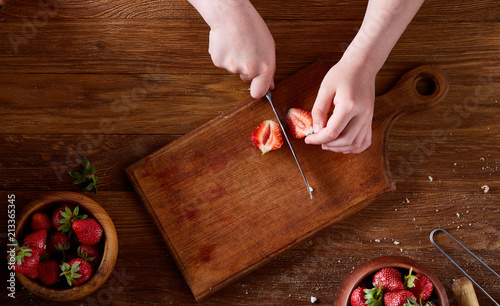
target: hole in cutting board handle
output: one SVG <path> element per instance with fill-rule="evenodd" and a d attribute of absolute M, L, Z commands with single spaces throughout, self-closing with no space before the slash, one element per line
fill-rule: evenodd
<path fill-rule="evenodd" d="M 437 90 L 437 86 L 435 78 L 430 74 L 425 73 L 421 73 L 423 74 L 419 74 L 416 78 L 415 87 L 417 93 L 423 96 L 429 96 L 433 95 L 436 91 Z"/>

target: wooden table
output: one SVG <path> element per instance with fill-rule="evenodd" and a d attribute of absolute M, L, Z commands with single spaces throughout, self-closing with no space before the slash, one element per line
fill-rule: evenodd
<path fill-rule="evenodd" d="M 113 218 L 119 237 L 119 257 L 111 278 L 93 295 L 70 304 L 107 305 L 133 304 L 212 305 L 258 305 L 309 304 L 312 295 L 322 304 L 332 304 L 341 281 L 358 265 L 371 258 L 383 255 L 403 255 L 418 260 L 438 275 L 448 292 L 451 304 L 455 304 L 451 288 L 452 282 L 463 275 L 429 242 L 429 233 L 438 226 L 446 229 L 496 270 L 500 271 L 499 147 L 500 139 L 500 5 L 497 0 L 457 1 L 427 0 L 396 46 L 377 78 L 377 94 L 384 93 L 405 72 L 421 64 L 439 64 L 450 77 L 450 91 L 445 100 L 430 110 L 403 117 L 393 126 L 389 142 L 389 162 L 398 189 L 200 303 L 195 301 L 154 225 L 124 173 L 124 168 L 247 99 L 249 85 L 213 66 L 208 53 L 208 27 L 187 1 L 109 1 L 87 2 L 68 0 L 17 1 L 3 0 L 0 12 L 0 202 L 2 250 L 6 243 L 8 195 L 14 194 L 17 214 L 31 200 L 43 193 L 62 190 L 82 192 L 98 201 Z M 366 1 L 298 1 L 252 1 L 269 26 L 277 45 L 277 82 L 319 58 L 333 66 L 357 31 L 363 16 Z M 456 246 L 443 239 L 442 243 L 493 297 L 500 302 L 500 283 Z M 84 155 L 99 169 L 99 191 L 97 195 L 76 189 L 66 171 L 76 169 Z M 15 304 L 57 305 L 32 295 L 17 284 Z M 476 289 L 481 305 L 491 305 L 487 297 Z M 3 285 L 2 298 L 8 294 Z"/>

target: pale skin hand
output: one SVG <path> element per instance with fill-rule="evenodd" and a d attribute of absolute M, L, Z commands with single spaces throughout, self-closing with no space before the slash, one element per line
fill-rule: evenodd
<path fill-rule="evenodd" d="M 346 153 L 359 153 L 367 149 L 371 145 L 373 111 L 374 105 L 374 87 L 375 77 L 399 38 L 424 1 L 425 0 L 370 0 L 367 9 L 361 28 L 339 62 L 329 70 L 322 83 L 312 110 L 313 122 L 315 133 L 306 137 L 305 142 L 309 144 L 321 145 L 324 150 Z M 328 119 L 328 113 L 333 107 L 333 113 Z"/>
<path fill-rule="evenodd" d="M 274 74 L 276 69 L 275 48 L 274 40 L 264 21 L 248 0 L 190 0 L 189 2 L 196 8 L 210 27 L 209 52 L 215 66 L 225 69 L 234 74 L 239 74 L 242 80 L 246 82 L 251 82 L 250 89 L 251 96 L 255 98 L 262 98 L 269 89 L 274 89 Z"/>

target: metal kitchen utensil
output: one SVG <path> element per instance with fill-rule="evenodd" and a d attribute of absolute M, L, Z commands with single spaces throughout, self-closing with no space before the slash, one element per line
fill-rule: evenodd
<path fill-rule="evenodd" d="M 456 243 L 466 251 L 474 258 L 490 271 L 498 278 L 500 279 L 500 275 L 493 270 L 485 263 L 478 257 L 468 249 L 450 234 L 445 230 L 441 228 L 437 228 L 431 232 L 430 236 L 430 240 L 433 245 L 453 264 L 472 282 L 492 301 L 498 306 L 500 306 L 500 304 L 496 301 L 467 273 L 463 269 L 444 251 L 440 248 L 434 240 L 434 234 L 440 231 L 444 233 L 452 239 Z"/>
<path fill-rule="evenodd" d="M 288 138 L 285 130 L 272 101 L 272 97 L 270 89 L 266 94 L 266 97 L 270 103 L 271 106 L 274 112 L 278 122 L 286 141 L 287 142 L 290 149 L 298 167 L 305 183 L 309 194 L 310 198 L 313 199 L 311 188 L 304 174 L 301 166 L 297 158 L 290 142 Z"/>

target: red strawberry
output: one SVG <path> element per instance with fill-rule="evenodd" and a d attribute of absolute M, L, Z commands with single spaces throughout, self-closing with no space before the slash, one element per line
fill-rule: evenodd
<path fill-rule="evenodd" d="M 20 247 L 16 247 L 14 259 L 9 258 L 9 264 L 12 264 L 14 271 L 23 274 L 28 277 L 33 279 L 37 277 L 38 275 L 39 253 L 40 255 L 41 250 L 37 248 L 33 248 L 25 246 Z"/>
<path fill-rule="evenodd" d="M 44 213 L 34 213 L 31 219 L 31 227 L 34 231 L 43 230 L 50 231 L 52 227 L 50 219 L 48 215 Z"/>
<path fill-rule="evenodd" d="M 57 230 L 63 232 L 68 232 L 69 235 L 71 235 L 71 226 L 74 221 L 83 219 L 87 218 L 87 215 L 79 215 L 79 206 L 75 206 L 71 204 L 63 204 L 56 209 L 53 213 L 52 218 L 52 226 Z"/>
<path fill-rule="evenodd" d="M 54 231 L 49 234 L 47 241 L 47 247 L 50 252 L 54 253 L 69 250 L 70 246 L 70 240 L 67 234 L 59 231 Z"/>
<path fill-rule="evenodd" d="M 50 259 L 52 255 L 50 251 L 46 248 L 46 249 L 41 250 L 39 256 L 40 254 L 40 262 L 49 260 Z"/>
<path fill-rule="evenodd" d="M 61 266 L 62 271 L 61 276 L 65 276 L 68 284 L 71 286 L 77 286 L 83 283 L 89 279 L 92 275 L 94 269 L 91 264 L 80 258 L 75 258 L 68 263 L 64 262 Z"/>
<path fill-rule="evenodd" d="M 403 306 L 411 300 L 415 300 L 415 297 L 410 291 L 406 290 L 397 290 L 399 291 L 394 291 L 385 293 L 383 298 L 385 306 Z"/>
<path fill-rule="evenodd" d="M 358 287 L 351 293 L 350 302 L 351 302 L 351 306 L 362 306 L 366 305 L 366 300 L 364 297 L 365 294 L 363 290 L 368 288 L 362 287 Z"/>
<path fill-rule="evenodd" d="M 38 266 L 38 278 L 43 284 L 47 286 L 51 286 L 55 284 L 59 279 L 59 278 L 61 271 L 59 264 L 54 260 L 47 260 L 49 261 L 40 262 Z"/>
<path fill-rule="evenodd" d="M 401 273 L 397 269 L 393 268 L 383 268 L 376 273 L 373 278 L 373 283 L 376 287 L 380 282 L 382 290 L 385 292 L 392 291 L 403 290 L 404 286 L 403 279 Z"/>
<path fill-rule="evenodd" d="M 99 247 L 96 245 L 89 245 L 83 244 L 78 247 L 77 252 L 78 256 L 88 262 L 95 266 L 96 265 L 100 262 L 101 253 Z"/>
<path fill-rule="evenodd" d="M 433 285 L 429 278 L 423 275 L 419 274 L 413 275 L 412 273 L 412 269 L 410 269 L 409 274 L 405 278 L 405 284 L 408 290 L 412 292 L 420 301 L 424 301 L 428 299 L 432 295 L 433 291 Z"/>
<path fill-rule="evenodd" d="M 94 218 L 86 218 L 88 219 L 76 220 L 72 226 L 73 230 L 82 244 L 93 245 L 97 243 L 100 239 L 103 233 L 103 229 L 99 224 Z"/>
<path fill-rule="evenodd" d="M 26 236 L 23 241 L 24 245 L 35 248 L 41 249 L 45 249 L 46 247 L 47 231 L 45 230 L 40 230 L 35 232 L 34 232 Z"/>
<path fill-rule="evenodd" d="M 298 139 L 302 139 L 308 135 L 313 133 L 313 121 L 311 113 L 302 109 L 298 108 L 290 108 L 286 116 L 286 120 L 289 128 L 293 137 Z"/>
<path fill-rule="evenodd" d="M 382 305 L 383 292 L 382 291 L 380 286 L 370 289 L 363 287 L 359 287 L 355 289 L 352 293 L 350 298 L 352 306 L 361 305 L 379 306 Z"/>
<path fill-rule="evenodd" d="M 282 146 L 283 142 L 282 137 L 280 130 L 279 124 L 272 120 L 265 120 L 256 128 L 252 134 L 252 142 L 254 146 L 262 151 L 262 155 L 270 151 L 278 149 Z"/>

